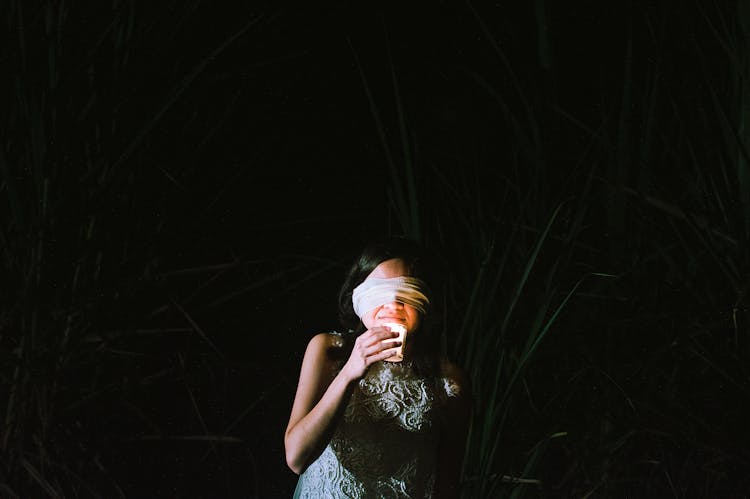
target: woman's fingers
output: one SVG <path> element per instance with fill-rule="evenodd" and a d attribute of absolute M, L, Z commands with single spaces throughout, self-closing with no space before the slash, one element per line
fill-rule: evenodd
<path fill-rule="evenodd" d="M 398 333 L 393 332 L 386 328 L 382 327 L 375 327 L 362 335 L 359 349 L 362 356 L 366 359 L 381 352 L 386 349 L 390 349 L 401 345 L 401 341 L 393 341 L 399 336 Z"/>
<path fill-rule="evenodd" d="M 364 350 L 365 357 L 370 357 L 378 354 L 386 350 L 396 350 L 400 346 L 402 342 L 398 341 L 382 341 Z"/>
<path fill-rule="evenodd" d="M 390 348 L 390 343 L 388 348 L 384 350 L 379 353 L 367 358 L 368 365 L 380 361 L 382 361 L 391 357 L 398 352 L 398 347 L 394 348 Z M 400 346 L 400 341 L 399 344 Z"/>
<path fill-rule="evenodd" d="M 395 338 L 399 336 L 398 334 L 385 327 L 380 326 L 378 327 L 374 327 L 360 336 L 357 340 L 361 341 L 363 346 L 368 347 L 378 344 L 384 340 L 391 338 Z"/>
<path fill-rule="evenodd" d="M 354 347 L 349 359 L 346 364 L 347 371 L 351 374 L 353 379 L 357 379 L 361 377 L 369 366 L 376 362 L 384 360 L 394 355 L 403 342 L 397 340 L 398 334 L 385 327 L 380 326 L 374 327 L 361 335 L 356 339 Z"/>

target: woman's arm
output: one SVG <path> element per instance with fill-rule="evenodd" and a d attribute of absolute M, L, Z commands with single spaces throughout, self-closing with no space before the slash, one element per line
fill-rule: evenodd
<path fill-rule="evenodd" d="M 443 376 L 448 382 L 453 393 L 449 394 L 442 423 L 440 439 L 438 449 L 436 479 L 434 494 L 435 499 L 449 499 L 459 498 L 461 471 L 468 433 L 472 407 L 470 387 L 468 378 L 462 370 L 453 364 L 446 362 L 443 367 Z"/>
<path fill-rule="evenodd" d="M 382 344 L 382 340 L 399 336 L 385 327 L 375 327 L 359 336 L 355 342 L 351 355 L 341 370 L 336 374 L 336 362 L 331 353 L 337 349 L 339 340 L 336 336 L 324 333 L 316 335 L 309 343 L 304 356 L 296 395 L 284 439 L 287 463 L 291 470 L 298 474 L 302 473 L 322 452 L 332 436 L 340 417 L 349 400 L 355 383 L 372 363 L 382 360 L 393 354 L 395 343 Z"/>

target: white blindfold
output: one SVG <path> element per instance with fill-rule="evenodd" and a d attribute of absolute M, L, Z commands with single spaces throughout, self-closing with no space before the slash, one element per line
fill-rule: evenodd
<path fill-rule="evenodd" d="M 391 278 L 367 278 L 353 290 L 352 299 L 354 311 L 361 318 L 364 313 L 375 308 L 395 301 L 401 303 L 410 305 L 423 314 L 425 313 L 429 304 L 429 298 L 424 294 L 425 285 L 420 279 L 406 276 Z"/>

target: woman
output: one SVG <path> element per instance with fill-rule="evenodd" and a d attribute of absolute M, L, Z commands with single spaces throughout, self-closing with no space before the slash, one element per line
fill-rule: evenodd
<path fill-rule="evenodd" d="M 347 334 L 320 333 L 310 340 L 303 359 L 298 387 L 285 436 L 286 459 L 290 468 L 300 476 L 294 497 L 457 497 L 471 404 L 468 383 L 462 370 L 439 356 L 439 340 L 436 325 L 440 316 L 437 297 L 432 291 L 440 282 L 433 261 L 419 244 L 404 238 L 393 238 L 369 245 L 350 270 L 339 294 L 340 322 L 350 330 Z M 405 341 L 399 341 L 399 325 L 406 328 Z"/>

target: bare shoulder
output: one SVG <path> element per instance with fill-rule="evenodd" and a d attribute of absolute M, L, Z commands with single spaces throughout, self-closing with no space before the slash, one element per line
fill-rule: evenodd
<path fill-rule="evenodd" d="M 443 376 L 453 378 L 460 379 L 464 380 L 468 382 L 468 377 L 465 371 L 460 367 L 456 364 L 447 359 L 443 359 L 441 362 L 441 371 Z"/>
<path fill-rule="evenodd" d="M 334 334 L 325 332 L 316 334 L 311 338 L 308 344 L 308 350 L 321 351 L 326 351 L 336 346 L 337 342 L 340 342 L 340 337 Z"/>
<path fill-rule="evenodd" d="M 471 398 L 471 390 L 469 378 L 466 372 L 456 364 L 446 359 L 441 362 L 441 374 L 445 387 L 447 395 L 452 398 L 457 398 L 467 400 Z"/>
<path fill-rule="evenodd" d="M 315 335 L 311 338 L 308 344 L 308 349 L 312 349 L 316 351 L 320 351 L 332 354 L 334 355 L 344 348 L 345 342 L 343 338 L 338 334 L 323 332 Z"/>
<path fill-rule="evenodd" d="M 338 360 L 343 349 L 343 342 L 340 336 L 329 333 L 320 333 L 313 336 L 308 342 L 302 363 L 291 421 L 296 421 L 308 413 L 321 397 L 337 374 L 341 364 Z"/>
<path fill-rule="evenodd" d="M 340 335 L 329 333 L 318 333 L 312 337 L 308 343 L 305 354 L 305 358 L 315 362 L 317 364 L 322 364 L 335 369 L 345 357 L 345 343 Z"/>
<path fill-rule="evenodd" d="M 343 347 L 342 337 L 328 333 L 320 333 L 315 335 L 308 341 L 301 367 L 294 401 L 287 429 L 287 435 L 318 403 L 337 374 L 340 364 L 337 360 Z"/>

